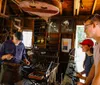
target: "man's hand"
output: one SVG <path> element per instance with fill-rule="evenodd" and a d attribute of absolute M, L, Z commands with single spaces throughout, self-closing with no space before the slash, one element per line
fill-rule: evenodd
<path fill-rule="evenodd" d="M 83 77 L 82 76 L 82 74 L 78 73 L 75 75 L 79 78 Z"/>
<path fill-rule="evenodd" d="M 78 82 L 77 81 L 77 85 L 86 85 L 84 83 Z"/>
<path fill-rule="evenodd" d="M 3 55 L 1 59 L 3 60 L 7 59 L 5 60 L 10 60 L 14 57 L 10 54 L 5 54 L 7 55 Z"/>
<path fill-rule="evenodd" d="M 87 80 L 86 79 L 86 77 L 82 76 L 82 74 L 81 73 L 77 73 L 76 76 L 77 77 L 81 79 Z"/>
<path fill-rule="evenodd" d="M 25 64 L 30 65 L 30 62 L 26 59 L 24 59 Z"/>

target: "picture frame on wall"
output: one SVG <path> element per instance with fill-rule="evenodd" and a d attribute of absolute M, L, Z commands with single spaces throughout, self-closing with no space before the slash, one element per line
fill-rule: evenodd
<path fill-rule="evenodd" d="M 61 33 L 72 32 L 73 32 L 73 20 L 71 19 L 65 19 L 61 21 Z"/>
<path fill-rule="evenodd" d="M 62 43 L 61 48 L 62 52 L 69 52 L 69 51 L 71 48 L 71 39 L 66 38 L 62 38 Z"/>
<path fill-rule="evenodd" d="M 48 31 L 47 29 L 48 33 L 59 33 L 59 24 L 58 20 L 51 20 L 48 24 Z"/>

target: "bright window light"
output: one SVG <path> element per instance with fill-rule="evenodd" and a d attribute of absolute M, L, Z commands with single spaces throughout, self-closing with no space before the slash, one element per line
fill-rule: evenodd
<path fill-rule="evenodd" d="M 79 44 L 81 42 L 86 38 L 86 34 L 84 32 L 84 26 L 82 25 L 77 25 L 76 28 L 76 33 L 75 46 L 75 60 L 78 73 L 79 71 L 80 73 L 83 69 L 83 65 L 85 57 L 85 53 L 81 51 L 83 50 L 82 49 Z"/>
<path fill-rule="evenodd" d="M 23 31 L 23 42 L 26 48 L 29 47 L 29 48 L 32 47 L 32 31 Z"/>
<path fill-rule="evenodd" d="M 82 52 L 82 49 L 79 44 L 81 42 L 86 38 L 86 34 L 84 32 L 84 26 L 82 25 L 77 25 L 76 28 L 76 33 L 75 46 L 75 58 L 76 68 L 78 72 L 82 72 L 84 70 L 83 65 L 85 58 L 85 54 L 86 53 Z M 84 80 L 81 80 L 79 81 L 84 83 Z"/>

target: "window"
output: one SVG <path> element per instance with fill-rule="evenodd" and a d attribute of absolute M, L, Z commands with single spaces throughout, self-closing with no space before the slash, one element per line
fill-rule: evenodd
<path fill-rule="evenodd" d="M 83 63 L 85 58 L 85 54 L 86 53 L 82 52 L 82 49 L 79 44 L 81 42 L 86 38 L 86 34 L 84 32 L 84 26 L 82 25 L 77 25 L 76 28 L 76 35 L 75 48 L 75 57 L 76 69 L 78 72 L 82 72 L 84 70 L 83 65 Z M 84 83 L 84 82 L 85 81 L 80 79 L 80 81 Z"/>
<path fill-rule="evenodd" d="M 82 25 L 77 25 L 76 30 L 76 35 L 75 48 L 75 60 L 78 73 L 79 72 L 83 70 L 83 63 L 85 58 L 85 54 L 86 53 L 82 52 L 82 49 L 79 44 L 81 42 L 85 39 L 86 39 L 86 34 L 84 32 L 84 26 Z M 94 43 L 97 42 L 93 39 L 92 39 Z"/>
<path fill-rule="evenodd" d="M 86 53 L 82 52 L 82 50 L 79 44 L 81 42 L 86 38 L 86 36 L 84 32 L 84 26 L 82 25 L 77 25 L 76 28 L 76 35 L 75 48 L 75 58 L 76 68 L 78 72 L 84 71 L 83 70 L 83 63 L 85 58 L 85 54 Z"/>
<path fill-rule="evenodd" d="M 32 31 L 28 30 L 29 31 L 23 31 L 23 42 L 26 48 L 28 48 L 32 47 Z"/>

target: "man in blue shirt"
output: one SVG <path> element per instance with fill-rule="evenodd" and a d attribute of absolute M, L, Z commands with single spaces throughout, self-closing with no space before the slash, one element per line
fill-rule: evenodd
<path fill-rule="evenodd" d="M 18 72 L 19 70 L 20 63 L 23 61 L 28 65 L 31 63 L 27 60 L 26 55 L 26 53 L 24 45 L 21 41 L 22 41 L 23 37 L 22 33 L 20 32 L 16 32 L 15 34 L 14 32 L 13 39 L 14 40 L 9 40 L 4 42 L 0 50 L 0 60 L 2 63 L 0 77 L 0 82 L 6 84 L 4 85 L 8 84 L 6 85 L 12 85 L 10 84 L 15 83 L 19 81 L 20 80 Z M 6 77 L 7 75 L 8 77 L 8 78 Z"/>
<path fill-rule="evenodd" d="M 14 60 L 15 63 L 19 63 L 23 60 L 28 66 L 30 63 L 26 58 L 26 52 L 24 44 L 22 42 L 23 36 L 21 32 L 16 32 L 13 36 L 13 42 L 16 46 L 16 54 Z"/>

